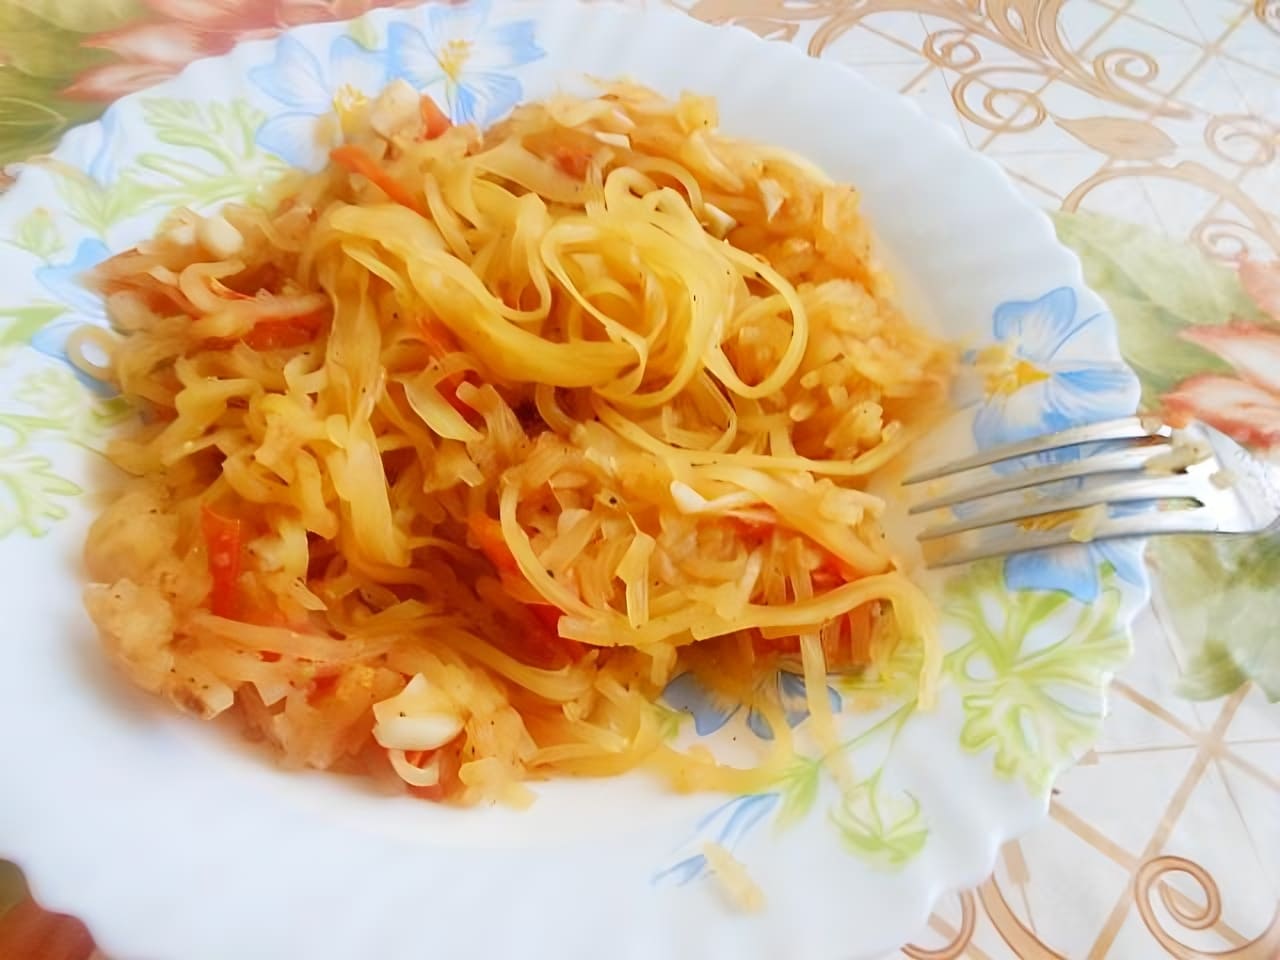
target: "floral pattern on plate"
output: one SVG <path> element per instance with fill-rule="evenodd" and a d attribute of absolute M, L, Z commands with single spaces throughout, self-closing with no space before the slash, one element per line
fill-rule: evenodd
<path fill-rule="evenodd" d="M 341 97 L 377 94 L 390 80 L 401 79 L 440 99 L 453 122 L 490 124 L 511 110 L 521 98 L 522 87 L 514 70 L 546 55 L 534 41 L 532 21 L 522 20 L 492 25 L 490 3 L 480 2 L 455 7 L 431 5 L 421 29 L 399 21 L 388 26 L 386 47 L 375 49 L 376 37 L 362 29 L 334 40 L 323 58 L 315 56 L 301 43 L 287 34 L 277 43 L 273 62 L 250 71 L 251 81 L 285 109 L 261 125 L 256 136 L 260 146 L 296 167 L 313 168 L 323 165 L 328 149 L 340 142 L 341 130 L 328 119 Z"/>
<path fill-rule="evenodd" d="M 496 25 L 491 23 L 491 4 L 486 0 L 455 7 L 435 6 L 428 9 L 422 31 L 398 22 L 388 30 L 388 56 L 393 74 L 432 94 L 442 89 L 445 108 L 454 122 L 490 124 L 510 110 L 521 99 L 521 84 L 513 71 L 546 55 L 536 42 L 532 21 L 520 20 Z"/>
<path fill-rule="evenodd" d="M 958 740 L 965 750 L 992 755 L 993 769 L 1039 793 L 1046 793 L 1062 764 L 1089 746 L 1102 717 L 1087 695 L 1127 658 L 1130 643 L 1118 615 L 1126 592 L 1112 566 L 1097 565 L 1098 591 L 1086 601 L 1061 588 L 1013 588 L 1000 561 L 987 561 L 971 567 L 945 584 L 943 606 L 946 633 L 953 640 L 944 659 L 943 686 L 959 695 L 964 717 Z M 700 845 L 715 841 L 733 852 L 771 815 L 776 828 L 786 828 L 808 816 L 821 799 L 827 802 L 827 819 L 848 852 L 882 869 L 903 867 L 924 850 L 931 827 L 919 800 L 908 790 L 893 787 L 894 743 L 921 714 L 917 700 L 918 651 L 901 651 L 884 668 L 885 677 L 833 677 L 853 701 L 874 695 L 876 708 L 844 713 L 850 734 L 838 745 L 858 777 L 851 789 L 833 790 L 824 755 L 800 755 L 770 791 L 742 795 L 707 812 L 652 880 L 683 885 L 706 875 L 707 864 Z M 667 702 L 693 713 L 698 736 L 715 733 L 739 708 L 707 696 L 689 697 L 681 684 L 674 700 L 668 687 Z M 788 713 L 788 722 L 799 728 L 809 713 Z"/>
<path fill-rule="evenodd" d="M 30 551 L 74 509 L 86 484 L 73 452 L 95 448 L 124 414 L 119 401 L 87 393 L 64 361 L 58 324 L 101 321 L 101 309 L 66 286 L 80 268 L 145 236 L 175 204 L 209 208 L 229 200 L 248 200 L 291 162 L 319 163 L 329 140 L 308 141 L 337 97 L 370 92 L 387 79 L 404 78 L 436 97 L 456 120 L 491 121 L 528 95 L 548 95 L 563 78 L 548 71 L 546 63 L 571 62 L 577 74 L 631 73 L 648 55 L 662 77 L 679 79 L 683 53 L 727 36 L 765 72 L 810 69 L 798 54 L 781 69 L 769 58 L 788 55 L 738 34 L 702 34 L 703 27 L 665 15 L 624 21 L 623 11 L 585 7 L 571 16 L 609 21 L 622 46 L 596 47 L 560 22 L 546 27 L 540 18 L 568 17 L 567 6 L 475 3 L 371 15 L 351 24 L 311 27 L 270 44 L 236 51 L 232 80 L 219 62 L 200 62 L 174 84 L 116 104 L 101 123 L 76 134 L 2 201 L 0 223 L 22 295 L 0 310 L 0 378 L 8 388 L 0 401 L 0 547 Z M 979 833 L 1002 835 L 1037 811 L 1054 775 L 1089 743 L 1098 726 L 1107 678 L 1128 651 L 1127 623 L 1144 590 L 1118 575 L 1119 567 L 1090 552 L 1085 562 L 1097 577 L 1093 603 L 1044 579 L 1014 591 L 1000 563 L 979 565 L 936 587 L 944 612 L 943 700 L 934 714 L 916 708 L 919 654 L 897 656 L 879 677 L 832 677 L 827 695 L 840 720 L 840 744 L 855 773 L 848 790 L 836 790 L 819 755 L 802 752 L 769 789 L 740 797 L 681 799 L 681 816 L 645 830 L 644 861 L 630 878 L 574 874 L 588 893 L 651 878 L 655 889 L 694 886 L 707 872 L 699 845 L 719 841 L 765 874 L 775 846 L 837 853 L 843 880 L 868 890 L 901 889 L 912 902 L 974 867 L 953 851 L 958 825 L 939 815 L 936 788 L 905 746 L 922 737 L 965 770 L 971 789 L 1000 798 L 980 811 Z M 982 443 L 1101 415 L 1135 398 L 1115 351 L 1111 319 L 1080 284 L 1071 260 L 1045 237 L 1040 217 L 1015 204 L 991 172 L 976 166 L 971 174 L 990 192 L 1004 236 L 1022 236 L 1059 284 L 1043 296 L 990 284 L 953 316 L 995 317 L 987 328 L 964 331 L 977 345 L 1006 341 L 1013 372 L 995 378 L 980 414 Z M 738 705 L 714 703 L 687 682 L 668 698 L 695 716 L 673 735 L 715 740 L 743 727 L 761 738 L 775 733 Z M 904 110 L 903 128 L 918 156 L 946 155 L 948 170 L 967 158 Z M 798 676 L 783 673 L 774 692 L 800 743 L 808 721 Z M 92 920 L 122 913 L 86 894 L 74 906 Z M 522 869 L 514 860 L 488 878 L 500 886 Z M 293 878 L 299 888 L 327 882 L 323 870 Z M 840 97 L 872 95 L 841 76 Z M 113 842 L 113 832 L 97 832 L 82 849 Z M 929 223 L 947 223 L 945 211 L 932 210 Z M 985 275 L 1019 274 L 1005 263 Z M 733 85 L 708 91 L 732 99 Z M 971 236 L 969 222 L 951 227 Z"/>
<path fill-rule="evenodd" d="M 684 711 L 693 717 L 697 734 L 703 736 L 714 733 L 724 727 L 742 708 L 741 704 L 726 700 L 709 689 L 691 673 L 684 673 L 669 682 L 663 693 L 663 699 L 673 708 Z M 804 677 L 783 668 L 765 681 L 765 687 L 761 692 L 766 699 L 778 705 L 788 725 L 794 728 L 808 718 L 809 712 Z M 774 734 L 764 714 L 754 706 L 748 710 L 746 725 L 761 740 L 772 740 Z M 831 711 L 838 712 L 842 706 L 842 698 L 836 690 L 830 686 L 826 690 Z"/>
<path fill-rule="evenodd" d="M 335 100 L 343 96 L 373 95 L 386 86 L 389 76 L 386 58 L 362 47 L 350 36 L 337 37 L 332 43 L 323 61 L 294 38 L 286 35 L 278 42 L 273 62 L 250 71 L 250 80 L 285 109 L 258 127 L 255 139 L 261 147 L 296 167 L 313 168 L 323 165 L 329 149 L 341 141 L 339 126 L 329 121 L 335 108 Z"/>
<path fill-rule="evenodd" d="M 1006 301 L 993 312 L 992 329 L 996 345 L 981 352 L 986 396 L 974 420 L 974 436 L 979 449 L 1019 441 L 1075 426 L 1125 416 L 1135 411 L 1141 388 L 1131 369 L 1118 362 L 1104 359 L 1108 354 L 1106 339 L 1114 330 L 1114 320 L 1107 314 L 1081 315 L 1074 290 L 1061 286 L 1032 301 Z M 1109 564 L 1123 580 L 1138 587 L 1147 581 L 1140 544 L 1128 541 L 1104 541 L 1011 555 L 1003 563 L 1009 589 L 1060 589 L 1085 602 L 1096 600 L 1100 587 L 1100 569 Z M 1058 462 L 1090 454 L 1090 449 L 1068 448 L 1036 456 L 1036 462 Z M 1021 464 L 1001 463 L 996 469 L 1016 469 Z"/>

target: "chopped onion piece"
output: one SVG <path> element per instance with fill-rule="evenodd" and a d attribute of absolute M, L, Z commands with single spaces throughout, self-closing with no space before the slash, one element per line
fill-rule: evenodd
<path fill-rule="evenodd" d="M 723 239 L 738 225 L 738 221 L 720 208 L 711 203 L 705 203 L 703 207 L 708 221 L 708 230 L 719 239 Z"/>
<path fill-rule="evenodd" d="M 745 867 L 729 850 L 719 843 L 707 842 L 702 845 L 702 851 L 712 875 L 719 881 L 720 887 L 735 908 L 744 912 L 757 913 L 765 908 L 765 898 L 762 890 L 750 876 Z"/>
<path fill-rule="evenodd" d="M 766 219 L 771 222 L 786 200 L 786 191 L 779 182 L 771 178 L 765 178 L 758 181 L 757 186 L 765 207 Z"/>
<path fill-rule="evenodd" d="M 439 748 L 457 736 L 463 730 L 464 720 L 447 697 L 429 684 L 423 674 L 416 674 L 398 694 L 373 705 L 376 723 L 372 733 L 379 744 L 389 749 L 402 750 L 430 750 Z"/>
<path fill-rule="evenodd" d="M 1190 466 L 1204 461 L 1212 455 L 1212 451 L 1207 444 L 1181 430 L 1174 430 L 1171 437 L 1171 448 L 1148 459 L 1143 466 L 1145 472 L 1159 474 L 1171 474 L 1183 472 Z"/>
<path fill-rule="evenodd" d="M 165 230 L 163 236 L 168 241 L 180 246 L 193 246 L 196 242 L 196 224 L 186 217 L 182 217 Z"/>
<path fill-rule="evenodd" d="M 740 508 L 759 504 L 761 497 L 750 491 L 742 491 L 724 495 L 709 501 L 687 484 L 679 480 L 671 482 L 669 489 L 677 509 L 682 513 L 689 515 L 729 513 Z"/>
<path fill-rule="evenodd" d="M 649 567 L 656 543 L 654 537 L 637 531 L 618 565 L 616 575 L 625 584 L 628 621 L 633 628 L 639 627 L 649 621 Z"/>
<path fill-rule="evenodd" d="M 408 761 L 403 751 L 392 749 L 388 754 L 391 763 L 397 774 L 410 785 L 416 787 L 428 787 L 437 785 L 439 781 L 439 756 L 432 756 L 429 761 L 421 767 L 416 766 Z"/>
<path fill-rule="evenodd" d="M 594 134 L 595 138 L 601 142 L 623 149 L 631 149 L 631 144 L 630 137 L 624 133 L 616 133 L 604 131 L 596 131 Z"/>
<path fill-rule="evenodd" d="M 463 719 L 455 714 L 439 713 L 429 713 L 415 716 L 395 716 L 378 722 L 373 731 L 375 738 L 380 745 L 389 749 L 407 750 L 435 750 L 454 739 L 463 728 Z"/>
<path fill-rule="evenodd" d="M 196 227 L 196 237 L 202 247 L 211 255 L 221 259 L 227 259 L 241 252 L 245 246 L 243 236 L 230 222 L 220 215 L 201 218 Z"/>
<path fill-rule="evenodd" d="M 375 100 L 369 115 L 370 126 L 382 137 L 389 139 L 395 134 L 403 130 L 419 117 L 420 105 L 420 96 L 409 83 L 402 79 L 397 79 L 387 86 Z"/>

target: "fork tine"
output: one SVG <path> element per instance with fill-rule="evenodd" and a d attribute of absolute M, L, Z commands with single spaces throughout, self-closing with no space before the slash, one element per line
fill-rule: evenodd
<path fill-rule="evenodd" d="M 1077 427 L 1015 443 L 990 448 L 956 461 L 919 471 L 904 480 L 904 486 L 941 478 L 1001 461 L 1013 459 L 1086 443 L 1169 435 L 1169 428 L 1134 416 Z"/>
<path fill-rule="evenodd" d="M 1182 475 L 1142 479 L 1127 478 L 1112 483 L 1096 485 L 1061 496 L 1045 497 L 1038 500 L 1025 500 L 993 508 L 928 528 L 919 534 L 919 541 L 931 540 L 1005 523 L 1014 523 L 1060 512 L 1085 509 L 1101 504 L 1177 499 L 1197 499 L 1198 486 L 1192 479 Z"/>
<path fill-rule="evenodd" d="M 950 543 L 948 538 L 929 541 L 922 545 L 927 566 L 937 568 L 958 565 L 988 558 L 1079 543 L 1071 538 L 1069 527 L 1060 527 L 1045 531 L 1027 531 L 1016 529 L 995 537 L 979 538 L 971 543 Z M 1189 533 L 1211 533 L 1219 531 L 1219 522 L 1208 507 L 1199 507 L 1185 510 L 1154 511 L 1143 514 L 1112 518 L 1100 523 L 1093 533 L 1092 542 L 1117 538 Z"/>
<path fill-rule="evenodd" d="M 1169 444 L 1154 443 L 1139 445 L 1069 461 L 1037 467 L 1001 476 L 922 501 L 909 508 L 908 512 L 913 515 L 944 507 L 1044 484 L 1108 473 L 1122 473 L 1140 470 L 1151 457 L 1170 449 Z"/>

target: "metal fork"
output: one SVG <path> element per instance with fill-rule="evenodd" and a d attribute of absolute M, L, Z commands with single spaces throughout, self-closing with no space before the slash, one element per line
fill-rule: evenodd
<path fill-rule="evenodd" d="M 909 508 L 911 515 L 950 508 L 954 518 L 934 523 L 919 534 L 927 565 L 937 568 L 1005 554 L 1105 539 L 1181 533 L 1254 534 L 1280 525 L 1280 469 L 1257 460 L 1223 433 L 1198 422 L 1176 429 L 1147 417 L 1130 417 L 1079 427 L 988 450 L 908 476 L 903 486 L 926 486 L 926 499 Z"/>

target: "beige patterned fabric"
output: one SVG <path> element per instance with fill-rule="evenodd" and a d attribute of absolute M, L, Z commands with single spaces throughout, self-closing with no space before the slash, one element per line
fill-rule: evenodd
<path fill-rule="evenodd" d="M 1243 252 L 1274 258 L 1280 242 L 1280 3 L 1242 0 L 817 0 L 795 4 L 786 0 L 677 0 L 676 5 L 709 22 L 738 24 L 765 36 L 801 46 L 812 55 L 851 64 L 872 81 L 910 97 L 929 115 L 955 129 L 970 146 L 996 159 L 1037 205 L 1100 212 L 1193 240 L 1212 256 L 1231 259 Z"/>

